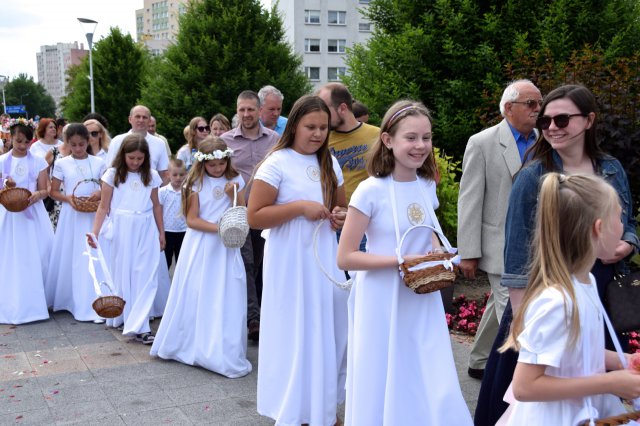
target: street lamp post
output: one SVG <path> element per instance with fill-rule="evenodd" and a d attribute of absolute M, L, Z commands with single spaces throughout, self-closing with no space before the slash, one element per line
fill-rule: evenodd
<path fill-rule="evenodd" d="M 0 87 L 2 91 L 2 95 L 3 111 L 5 115 L 6 113 L 6 106 L 5 91 L 4 89 L 7 82 L 7 77 L 3 75 L 0 75 Z"/>
<path fill-rule="evenodd" d="M 90 84 L 91 113 L 95 113 L 94 88 L 93 72 L 92 61 L 92 54 L 93 36 L 98 23 L 97 21 L 85 18 L 77 18 L 86 34 L 86 38 L 88 43 L 89 50 L 89 54 L 90 76 L 89 75 Z"/>

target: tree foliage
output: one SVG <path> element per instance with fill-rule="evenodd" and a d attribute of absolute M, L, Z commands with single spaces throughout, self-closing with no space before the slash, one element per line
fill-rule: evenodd
<path fill-rule="evenodd" d="M 150 75 L 142 96 L 143 103 L 151 108 L 153 115 L 157 117 L 159 132 L 167 136 L 174 150 L 185 142 L 181 131 L 192 117 L 200 115 L 208 119 L 214 114 L 220 112 L 231 118 L 235 112 L 237 94 L 244 90 L 258 90 L 266 84 L 275 85 L 285 96 L 283 111 L 287 111 L 293 102 L 311 88 L 301 69 L 301 59 L 294 54 L 290 46 L 285 42 L 282 22 L 275 9 L 265 11 L 257 0 L 203 0 L 190 3 L 188 9 L 180 19 L 180 29 L 175 45 L 171 46 Z"/>
<path fill-rule="evenodd" d="M 142 84 L 145 80 L 149 63 L 149 54 L 137 44 L 129 34 L 124 35 L 119 28 L 111 28 L 108 36 L 95 43 L 93 53 L 93 66 L 95 110 L 106 117 L 109 121 L 111 134 L 123 133 L 130 128 L 128 121 L 129 111 L 138 101 L 141 97 Z M 71 68 L 68 72 L 67 96 L 62 101 L 63 109 L 66 117 L 73 121 L 80 121 L 90 110 L 89 59 L 87 55 L 80 65 Z"/>
<path fill-rule="evenodd" d="M 36 83 L 31 76 L 21 73 L 15 78 L 7 83 L 5 87 L 5 97 L 7 105 L 20 105 L 21 103 L 25 106 L 29 117 L 31 118 L 37 115 L 41 117 L 55 117 L 55 112 L 56 108 L 54 99 L 47 93 L 45 88 L 40 83 Z M 14 117 L 23 116 L 26 114 L 11 114 Z"/>
<path fill-rule="evenodd" d="M 376 28 L 367 45 L 358 45 L 348 51 L 347 62 L 351 72 L 345 79 L 356 98 L 368 105 L 374 114 L 380 116 L 391 103 L 402 97 L 418 98 L 434 110 L 436 143 L 457 158 L 461 158 L 468 137 L 487 126 L 476 111 L 484 107 L 483 94 L 501 93 L 506 83 L 504 65 L 517 58 L 525 58 L 544 51 L 547 59 L 555 62 L 566 61 L 573 52 L 588 44 L 601 49 L 606 60 L 632 55 L 640 41 L 639 4 L 634 0 L 553 0 L 546 2 L 533 2 L 521 0 L 372 0 L 366 15 Z M 528 78 L 530 70 L 524 69 L 516 78 Z M 497 112 L 498 106 L 496 102 L 491 107 Z"/>

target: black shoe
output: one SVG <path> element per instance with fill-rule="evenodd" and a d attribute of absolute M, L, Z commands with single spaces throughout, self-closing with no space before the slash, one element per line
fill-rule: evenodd
<path fill-rule="evenodd" d="M 260 322 L 257 320 L 253 320 L 249 322 L 248 327 L 248 339 L 256 342 L 259 340 Z"/>
<path fill-rule="evenodd" d="M 472 378 L 479 380 L 482 380 L 484 375 L 484 369 L 476 369 L 469 367 L 468 370 L 468 375 Z"/>

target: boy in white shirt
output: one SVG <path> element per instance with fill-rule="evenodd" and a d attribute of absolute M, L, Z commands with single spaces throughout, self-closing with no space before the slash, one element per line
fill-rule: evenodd
<path fill-rule="evenodd" d="M 160 203 L 163 209 L 163 218 L 165 229 L 166 246 L 164 251 L 168 268 L 172 267 L 171 266 L 173 258 L 175 254 L 175 262 L 177 263 L 180 250 L 185 234 L 187 226 L 185 219 L 181 212 L 182 197 L 181 190 L 187 174 L 185 165 L 183 161 L 175 158 L 171 158 L 169 164 L 169 175 L 170 183 L 160 188 L 158 194 Z"/>

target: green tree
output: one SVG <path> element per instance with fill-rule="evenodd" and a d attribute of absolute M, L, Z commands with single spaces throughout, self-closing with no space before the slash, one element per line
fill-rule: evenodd
<path fill-rule="evenodd" d="M 94 97 L 96 111 L 105 116 L 109 121 L 111 134 L 123 133 L 130 128 L 128 121 L 129 111 L 138 101 L 141 97 L 142 84 L 148 71 L 149 57 L 148 53 L 134 41 L 130 35 L 124 35 L 119 28 L 111 28 L 109 35 L 95 43 L 93 53 Z M 88 56 L 77 66 L 71 68 L 68 72 L 67 96 L 62 100 L 63 109 L 66 117 L 73 121 L 81 120 L 90 110 L 90 97 L 89 66 Z"/>
<path fill-rule="evenodd" d="M 27 115 L 31 118 L 37 115 L 41 117 L 55 117 L 56 106 L 52 97 L 47 93 L 45 88 L 40 83 L 36 83 L 31 76 L 21 73 L 15 78 L 7 83 L 5 87 L 5 96 L 7 105 L 25 105 L 27 114 L 10 114 L 14 117 L 23 116 Z"/>
<path fill-rule="evenodd" d="M 221 112 L 230 118 L 234 115 L 237 95 L 244 90 L 258 90 L 266 84 L 273 84 L 286 95 L 283 108 L 286 112 L 296 99 L 311 89 L 307 79 L 301 70 L 301 59 L 294 55 L 290 46 L 285 42 L 282 21 L 273 7 L 270 12 L 263 9 L 257 0 L 204 0 L 190 3 L 188 9 L 180 19 L 180 30 L 175 44 L 171 46 L 149 77 L 149 81 L 143 90 L 143 103 L 151 108 L 153 115 L 157 117 L 159 132 L 167 136 L 174 150 L 185 142 L 181 131 L 192 117 L 200 115 L 208 119 L 214 114 Z"/>

